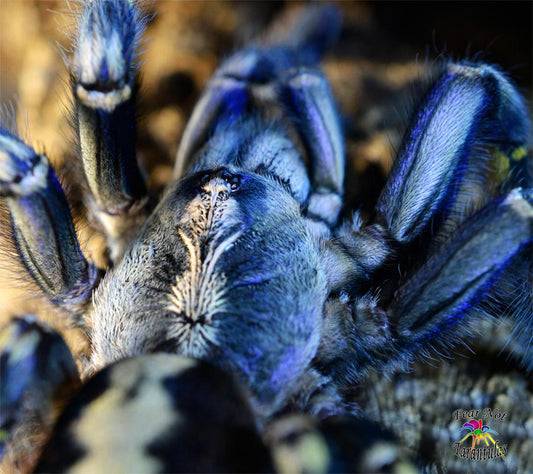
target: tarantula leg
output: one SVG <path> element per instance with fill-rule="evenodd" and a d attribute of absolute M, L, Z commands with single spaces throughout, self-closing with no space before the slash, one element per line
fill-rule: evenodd
<path fill-rule="evenodd" d="M 227 120 L 240 115 L 241 111 L 246 107 L 249 101 L 248 84 L 244 81 L 230 77 L 226 77 L 222 74 L 217 74 L 210 81 L 204 93 L 196 106 L 183 134 L 178 151 L 174 169 L 174 178 L 178 179 L 182 177 L 189 166 L 194 154 L 207 139 L 209 132 L 213 130 L 218 118 L 223 117 Z"/>
<path fill-rule="evenodd" d="M 472 210 L 474 197 L 486 195 L 486 182 L 481 177 L 486 175 L 492 156 L 491 150 L 501 150 L 506 154 L 513 154 L 529 143 L 529 122 L 527 110 L 519 94 L 504 76 L 493 67 L 486 65 L 449 64 L 430 90 L 416 113 L 407 131 L 398 155 L 377 205 L 378 222 L 386 227 L 394 239 L 403 244 L 410 242 L 431 226 L 434 233 L 440 224 L 453 210 L 458 222 Z M 475 180 L 481 183 L 477 191 L 473 192 Z"/>
<path fill-rule="evenodd" d="M 73 63 L 71 68 L 72 86 L 74 101 L 74 119 L 78 135 L 83 169 L 92 198 L 93 210 L 108 234 L 115 237 L 132 225 L 128 217 L 139 213 L 146 203 L 146 192 L 145 179 L 138 163 L 135 150 L 136 130 L 136 99 L 138 87 L 137 71 L 138 67 L 135 56 L 144 27 L 144 21 L 136 1 L 118 0 L 94 0 L 86 3 L 79 20 Z"/>
<path fill-rule="evenodd" d="M 524 368 L 533 373 L 533 262 L 532 253 L 527 254 L 527 248 L 522 258 L 517 258 L 505 271 L 501 278 L 491 290 L 480 307 L 486 314 L 493 315 L 510 319 L 514 327 L 506 347 L 521 363 Z"/>
<path fill-rule="evenodd" d="M 254 417 L 243 393 L 231 376 L 204 362 L 175 355 L 159 353 L 124 360 L 107 367 L 91 378 L 66 408 L 60 418 L 37 466 L 36 472 L 141 472 L 145 473 L 168 472 L 272 472 L 270 455 L 257 432 Z M 206 428 L 199 436 L 199 430 L 202 426 Z"/>
<path fill-rule="evenodd" d="M 5 130 L 0 129 L 0 195 L 6 197 L 9 210 L 13 235 L 20 259 L 34 280 L 54 303 L 75 314 L 81 314 L 91 298 L 91 294 L 97 279 L 97 269 L 86 261 L 80 249 L 67 202 L 62 189 L 46 157 L 35 153 L 33 149 Z"/>
<path fill-rule="evenodd" d="M 266 90 L 272 89 L 269 84 L 275 77 L 275 72 L 268 49 L 251 49 L 237 52 L 229 58 L 218 68 L 195 108 L 191 117 L 184 131 L 178 151 L 174 171 L 174 179 L 181 178 L 189 166 L 194 154 L 205 142 L 209 134 L 215 127 L 219 119 L 231 120 L 242 115 L 249 105 L 254 95 L 254 87 L 266 85 Z"/>
<path fill-rule="evenodd" d="M 346 272 L 341 279 L 337 270 L 330 277 L 335 289 L 356 287 L 366 292 L 373 275 L 401 255 L 399 246 L 411 243 L 427 231 L 429 238 L 417 241 L 417 252 L 431 255 L 446 241 L 469 215 L 482 208 L 499 194 L 510 190 L 509 186 L 524 178 L 527 150 L 530 141 L 528 114 L 520 95 L 503 75 L 493 67 L 485 65 L 449 64 L 431 88 L 413 118 L 387 182 L 376 207 L 376 216 L 371 225 L 363 226 L 358 218 L 352 226 L 347 223 L 336 230 L 336 241 L 329 245 L 331 258 Z M 509 159 L 522 171 L 517 174 L 510 170 Z M 351 257 L 353 263 L 347 263 L 340 258 L 344 253 Z M 502 166 L 505 171 L 495 180 L 495 175 Z"/>
<path fill-rule="evenodd" d="M 0 457 L 9 463 L 16 472 L 28 472 L 31 467 L 65 400 L 76 388 L 79 382 L 78 372 L 74 361 L 64 341 L 55 331 L 39 322 L 31 315 L 21 318 L 15 318 L 0 333 Z M 39 432 L 35 432 L 35 426 L 41 426 Z"/>
<path fill-rule="evenodd" d="M 344 175 L 344 152 L 343 137 L 339 120 L 333 97 L 328 83 L 324 76 L 316 70 L 297 69 L 291 71 L 283 78 L 280 88 L 280 94 L 289 112 L 293 117 L 308 150 L 311 163 L 311 177 L 315 192 L 310 196 L 307 210 L 310 217 L 315 217 L 331 225 L 335 224 L 342 206 L 342 199 Z"/>
<path fill-rule="evenodd" d="M 273 105 L 279 107 L 276 87 L 280 78 L 293 68 L 303 66 L 314 66 L 327 49 L 335 42 L 339 34 L 341 22 L 338 10 L 330 5 L 316 5 L 307 9 L 294 23 L 289 31 L 281 34 L 277 31 L 264 39 L 261 46 L 254 47 L 235 53 L 220 66 L 209 83 L 194 112 L 184 132 L 177 155 L 174 172 L 174 179 L 181 178 L 187 169 L 194 154 L 205 142 L 209 132 L 213 130 L 219 117 L 238 117 L 251 101 L 256 105 L 264 106 L 265 111 Z M 317 92 L 321 93 L 325 90 L 329 101 L 331 95 L 327 82 L 321 75 L 317 74 L 319 85 Z M 324 107 L 324 113 L 330 114 L 332 102 Z M 340 184 L 341 190 L 344 170 L 344 162 L 342 160 Z M 342 149 L 342 137 L 334 145 Z M 330 124 L 331 129 L 338 125 Z"/>
<path fill-rule="evenodd" d="M 266 442 L 272 450 L 276 472 L 283 474 L 294 473 L 324 472 L 377 473 L 393 472 L 414 473 L 418 471 L 406 452 L 390 432 L 385 431 L 376 424 L 353 416 L 334 416 L 319 420 L 308 415 L 298 414 L 288 414 L 279 418 L 266 427 L 264 437 Z"/>
<path fill-rule="evenodd" d="M 446 333 L 459 323 L 475 307 L 481 303 L 507 268 L 523 259 L 531 261 L 533 233 L 533 191 L 515 189 L 504 199 L 499 198 L 465 221 L 448 241 L 396 291 L 389 305 L 387 297 L 366 295 L 353 301 L 348 293 L 343 293 L 325 309 L 326 315 L 321 343 L 316 360 L 317 368 L 351 384 L 360 379 L 371 368 L 381 369 L 386 366 L 406 366 L 417 353 L 422 353 L 439 341 L 445 341 Z M 506 307 L 515 305 L 515 295 L 508 293 L 505 300 Z M 528 330 L 530 335 L 533 322 L 533 316 L 529 310 Z M 531 356 L 526 356 L 525 366 L 531 365 Z"/>
<path fill-rule="evenodd" d="M 432 341 L 434 337 L 457 325 L 474 306 L 478 305 L 509 264 L 517 258 L 531 259 L 532 252 L 533 206 L 533 190 L 523 190 L 519 188 L 509 193 L 504 200 L 499 199 L 486 207 L 463 223 L 452 237 L 402 286 L 398 289 L 388 310 L 388 315 L 396 332 L 399 346 L 412 350 L 416 346 L 420 347 Z"/>

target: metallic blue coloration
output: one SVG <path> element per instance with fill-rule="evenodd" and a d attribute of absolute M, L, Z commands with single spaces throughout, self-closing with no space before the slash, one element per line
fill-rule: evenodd
<path fill-rule="evenodd" d="M 90 210 L 105 233 L 113 265 L 98 285 L 94 269 L 81 255 L 65 197 L 44 156 L 30 166 L 34 152 L 11 134 L 0 134 L 0 194 L 8 196 L 12 232 L 22 264 L 52 302 L 77 314 L 79 326 L 86 327 L 91 348 L 85 369 L 89 375 L 125 358 L 143 364 L 152 352 L 166 352 L 211 363 L 236 378 L 243 386 L 260 428 L 285 412 L 303 412 L 320 417 L 358 413 L 348 395 L 370 370 L 392 371 L 456 341 L 459 323 L 475 320 L 477 309 L 491 299 L 499 299 L 505 313 L 531 332 L 533 320 L 526 284 L 532 264 L 533 191 L 518 188 L 514 173 L 493 178 L 497 160 L 522 155 L 531 143 L 530 122 L 524 103 L 509 80 L 493 66 L 466 62 L 446 63 L 416 108 L 393 167 L 372 216 L 352 222 L 342 219 L 345 159 L 344 139 L 330 86 L 316 62 L 339 32 L 338 14 L 330 6 L 308 10 L 281 42 L 259 44 L 229 56 L 210 80 L 185 129 L 176 160 L 174 178 L 157 204 L 149 206 L 144 178 L 135 158 L 135 51 L 143 25 L 137 3 L 124 0 L 94 0 L 82 9 L 72 82 L 81 160 L 88 186 Z M 526 297 L 515 298 L 509 288 L 516 280 Z M 526 367 L 533 368 L 533 350 L 521 354 Z M 88 44 L 93 46 L 94 54 L 85 53 Z"/>

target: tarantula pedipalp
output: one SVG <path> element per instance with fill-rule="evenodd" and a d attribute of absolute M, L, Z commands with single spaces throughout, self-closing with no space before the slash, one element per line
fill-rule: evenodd
<path fill-rule="evenodd" d="M 176 162 L 175 180 L 157 206 L 152 206 L 133 149 L 137 71 L 134 53 L 144 23 L 136 4 L 118 0 L 89 2 L 82 13 L 72 69 L 74 115 L 82 165 L 89 191 L 87 205 L 107 234 L 113 266 L 99 283 L 96 268 L 85 260 L 79 248 L 66 200 L 47 160 L 6 130 L 1 134 L 0 185 L 9 206 L 14 239 L 24 266 L 54 303 L 76 315 L 81 326 L 88 327 L 92 347 L 86 373 L 98 372 L 113 362 L 153 352 L 168 352 L 207 361 L 236 376 L 245 387 L 260 426 L 286 410 L 304 411 L 320 417 L 352 412 L 343 394 L 369 370 L 406 364 L 435 344 L 446 344 L 462 318 L 513 276 L 504 270 L 523 255 L 525 259 L 514 267 L 527 272 L 532 215 L 530 190 L 514 189 L 519 178 L 511 172 L 495 189 L 472 192 L 472 182 L 480 188 L 491 185 L 491 160 L 496 153 L 523 158 L 523 148 L 529 144 L 529 122 L 523 101 L 505 76 L 492 66 L 464 62 L 445 64 L 415 114 L 373 216 L 364 225 L 340 220 L 344 182 L 344 150 L 340 124 L 328 82 L 315 64 L 335 35 L 336 13 L 329 8 L 304 14 L 282 45 L 260 45 L 237 53 L 225 61 L 210 81 L 185 130 Z M 398 263 L 409 269 L 401 280 L 393 270 Z M 49 457 L 44 466 L 55 466 Z"/>

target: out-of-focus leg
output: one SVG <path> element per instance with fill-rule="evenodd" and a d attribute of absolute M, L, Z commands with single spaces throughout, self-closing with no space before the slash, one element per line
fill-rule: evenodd
<path fill-rule="evenodd" d="M 231 376 L 203 362 L 171 354 L 157 353 L 124 360 L 103 369 L 91 378 L 67 407 L 55 427 L 54 432 L 37 466 L 37 472 L 142 472 L 147 473 L 170 472 L 272 472 L 270 456 L 257 431 L 254 418 L 243 392 Z"/>
<path fill-rule="evenodd" d="M 47 326 L 38 322 L 32 315 L 21 318 L 14 318 L 0 333 L 0 458 L 4 462 L 3 466 L 16 472 L 30 472 L 38 454 L 58 415 L 58 412 L 79 383 L 79 378 L 76 366 L 67 346 L 60 336 Z"/>

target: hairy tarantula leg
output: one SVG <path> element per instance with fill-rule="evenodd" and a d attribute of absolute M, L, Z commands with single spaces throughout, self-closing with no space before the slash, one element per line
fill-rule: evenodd
<path fill-rule="evenodd" d="M 438 340 L 446 340 L 443 334 L 451 330 L 475 307 L 482 303 L 507 268 L 522 258 L 531 261 L 533 233 L 533 190 L 515 189 L 504 199 L 499 198 L 463 223 L 448 241 L 396 291 L 390 305 L 369 294 L 353 302 L 347 293 L 328 308 L 323 333 L 323 339 L 317 360 L 318 368 L 334 374 L 349 385 L 355 383 L 371 368 L 382 369 L 387 366 L 407 368 L 407 364 L 419 353 L 429 350 Z M 525 332 L 531 333 L 533 318 L 530 308 Z M 531 353 L 523 363 L 527 367 L 533 365 Z M 510 301 L 507 293 L 505 304 L 509 306 L 515 305 L 517 301 Z M 345 355 L 338 358 L 339 351 Z"/>
<path fill-rule="evenodd" d="M 192 115 L 184 131 L 178 151 L 174 169 L 174 180 L 182 177 L 189 166 L 194 154 L 205 141 L 209 133 L 214 127 L 219 117 L 238 116 L 247 105 L 249 100 L 248 84 L 244 81 L 230 77 L 226 77 L 222 74 L 217 74 L 210 80 L 204 93 L 195 107 Z"/>
<path fill-rule="evenodd" d="M 18 472 L 28 472 L 59 413 L 66 396 L 76 389 L 79 379 L 77 368 L 68 348 L 62 338 L 49 327 L 39 322 L 32 316 L 13 319 L 0 333 L 0 460 L 2 456 Z M 35 432 L 35 425 L 41 426 L 40 432 Z"/>
<path fill-rule="evenodd" d="M 493 67 L 486 65 L 449 64 L 429 91 L 408 129 L 398 155 L 377 205 L 378 222 L 386 227 L 394 239 L 401 243 L 409 243 L 432 224 L 434 232 L 438 223 L 450 213 L 450 208 L 470 190 L 464 188 L 459 196 L 461 180 L 471 178 L 474 173 L 484 174 L 490 159 L 490 153 L 482 153 L 483 148 L 494 147 L 508 153 L 520 148 L 529 142 L 529 123 L 527 110 L 519 94 L 504 76 Z M 465 202 L 457 214 L 463 217 L 469 205 Z"/>
<path fill-rule="evenodd" d="M 81 252 L 66 199 L 58 180 L 45 156 L 36 154 L 34 150 L 9 132 L 0 128 L 0 195 L 6 197 L 9 210 L 13 235 L 20 259 L 35 281 L 54 303 L 73 313 L 81 313 L 90 300 L 92 291 L 97 279 L 97 270 L 93 265 L 88 263 Z"/>
<path fill-rule="evenodd" d="M 505 271 L 501 278 L 485 298 L 484 302 L 480 305 L 480 309 L 487 314 L 510 320 L 514 327 L 505 348 L 517 358 L 525 369 L 533 373 L 533 260 L 530 249 L 526 249 L 522 258 L 517 258 Z"/>
<path fill-rule="evenodd" d="M 204 143 L 209 134 L 215 127 L 219 119 L 232 119 L 240 116 L 248 107 L 252 98 L 254 85 L 265 84 L 274 79 L 275 72 L 268 56 L 268 50 L 251 49 L 237 52 L 225 61 L 217 70 L 206 86 L 205 91 L 196 106 L 183 134 L 178 151 L 174 169 L 174 179 L 180 179 L 187 170 L 195 153 Z"/>
<path fill-rule="evenodd" d="M 60 418 L 37 466 L 36 472 L 272 472 L 272 465 L 269 452 L 259 436 L 251 410 L 243 393 L 231 376 L 204 362 L 171 354 L 158 353 L 124 360 L 107 367 L 91 378 L 66 408 Z M 201 426 L 208 427 L 202 435 L 195 435 Z"/>
<path fill-rule="evenodd" d="M 308 215 L 326 222 L 330 225 L 335 225 L 342 206 L 342 199 L 345 163 L 343 137 L 336 107 L 328 82 L 322 74 L 315 70 L 297 69 L 289 72 L 283 79 L 280 90 L 281 97 L 290 114 L 294 117 L 310 156 L 311 162 L 311 177 L 315 192 L 309 197 L 308 210 Z"/>
<path fill-rule="evenodd" d="M 499 199 L 468 219 L 444 245 L 397 291 L 389 308 L 388 313 L 396 330 L 400 346 L 422 345 L 432 340 L 433 336 L 455 326 L 471 308 L 477 305 L 513 259 L 522 256 L 527 259 L 531 259 L 531 249 L 533 222 L 533 191 L 518 188 L 509 193 L 504 200 Z"/>
<path fill-rule="evenodd" d="M 341 21 L 338 10 L 330 5 L 315 5 L 307 9 L 294 23 L 289 31 L 282 35 L 277 31 L 268 37 L 264 38 L 263 45 L 235 53 L 218 68 L 197 105 L 183 135 L 177 155 L 174 171 L 174 179 L 180 179 L 189 166 L 194 154 L 205 141 L 208 134 L 215 126 L 218 118 L 223 115 L 239 116 L 253 99 L 255 105 L 266 104 L 277 99 L 276 87 L 278 79 L 296 66 L 315 65 L 322 55 L 336 40 L 339 34 Z M 322 78 L 323 86 L 331 97 L 326 79 Z"/>
<path fill-rule="evenodd" d="M 137 160 L 135 148 L 136 132 L 136 98 L 138 87 L 136 53 L 145 23 L 136 1 L 120 0 L 95 0 L 86 2 L 79 20 L 73 63 L 71 69 L 75 124 L 77 130 L 84 173 L 92 196 L 94 212 L 108 234 L 114 237 L 132 227 L 129 217 L 139 213 L 146 203 L 146 191 L 145 180 Z"/>
<path fill-rule="evenodd" d="M 341 279 L 332 274 L 330 279 L 339 279 L 335 287 L 350 286 L 365 287 L 373 274 L 399 253 L 391 241 L 407 245 L 431 226 L 431 238 L 420 247 L 430 255 L 437 250 L 469 215 L 482 208 L 504 190 L 509 191 L 511 185 L 524 174 L 502 173 L 502 181 L 491 182 L 491 175 L 498 171 L 498 156 L 502 159 L 508 155 L 513 162 L 525 159 L 529 142 L 529 119 L 523 100 L 508 80 L 493 67 L 485 65 L 449 64 L 429 91 L 413 119 L 376 208 L 377 217 L 372 225 L 362 226 L 362 222 L 347 223 L 336 230 L 337 241 L 329 246 L 331 257 L 346 269 L 346 276 Z M 351 257 L 352 263 L 343 262 L 344 252 Z"/>

